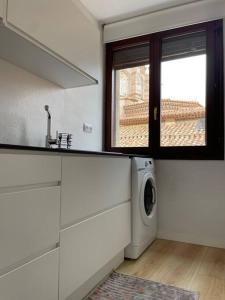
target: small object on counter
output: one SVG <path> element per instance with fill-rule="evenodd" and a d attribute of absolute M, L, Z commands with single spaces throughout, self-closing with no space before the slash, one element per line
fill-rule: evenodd
<path fill-rule="evenodd" d="M 56 138 L 53 139 L 51 135 L 51 114 L 49 110 L 49 106 L 45 104 L 44 108 L 47 113 L 47 128 L 46 143 L 46 147 L 49 148 L 56 148 L 58 147 L 60 149 L 71 149 L 72 143 L 72 134 L 66 133 L 58 133 L 60 132 L 56 131 Z"/>
<path fill-rule="evenodd" d="M 56 138 L 52 138 L 51 133 L 51 114 L 49 110 L 49 105 L 45 105 L 44 108 L 47 113 L 47 128 L 46 143 L 46 147 L 48 148 L 52 148 L 53 145 L 57 145 L 57 132 L 56 134 Z"/>
<path fill-rule="evenodd" d="M 72 134 L 66 133 L 58 133 L 58 148 L 71 149 L 72 143 Z"/>

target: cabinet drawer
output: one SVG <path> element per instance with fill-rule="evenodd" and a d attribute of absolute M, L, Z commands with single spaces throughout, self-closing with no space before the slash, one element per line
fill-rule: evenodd
<path fill-rule="evenodd" d="M 73 224 L 82 219 L 90 216 L 107 209 L 111 208 L 116 205 L 126 201 L 130 199 L 131 179 L 131 164 L 130 159 L 126 158 L 100 157 L 63 157 L 62 162 L 62 186 L 61 225 L 64 227 L 69 224 Z"/>
<path fill-rule="evenodd" d="M 37 189 L 5 194 L 0 194 L 0 270 L 4 269 L 40 252 L 52 247 L 54 247 L 59 240 L 59 226 L 60 204 L 60 187 L 52 187 L 50 188 Z"/>
<path fill-rule="evenodd" d="M 16 269 L 5 275 L 0 278 L 0 299 L 5 300 L 58 300 L 58 250 L 54 250 L 42 256 L 37 259 L 30 262 L 21 267 Z"/>
<path fill-rule="evenodd" d="M 61 158 L 56 156 L 29 155 L 0 154 L 0 187 L 7 187 L 32 184 L 54 182 L 61 180 Z"/>
<path fill-rule="evenodd" d="M 130 230 L 131 226 L 130 221 L 130 203 L 124 203 L 124 204 L 100 214 L 62 231 L 60 235 L 60 300 L 64 300 L 98 271 L 130 243 L 131 235 Z"/>

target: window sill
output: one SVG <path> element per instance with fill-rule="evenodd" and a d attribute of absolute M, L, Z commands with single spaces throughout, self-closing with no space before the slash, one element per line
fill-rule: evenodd
<path fill-rule="evenodd" d="M 170 147 L 160 148 L 159 150 L 152 152 L 149 147 L 143 148 L 121 148 L 114 147 L 105 149 L 107 151 L 117 152 L 126 154 L 134 156 L 136 155 L 139 156 L 141 155 L 150 157 L 159 160 L 224 160 L 224 147 L 220 147 L 222 148 L 216 152 L 210 152 L 207 148 L 203 147 Z"/>

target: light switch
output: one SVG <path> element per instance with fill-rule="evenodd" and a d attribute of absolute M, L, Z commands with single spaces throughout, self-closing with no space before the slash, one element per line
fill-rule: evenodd
<path fill-rule="evenodd" d="M 87 133 L 92 133 L 93 128 L 92 124 L 87 123 L 83 123 L 83 131 Z"/>

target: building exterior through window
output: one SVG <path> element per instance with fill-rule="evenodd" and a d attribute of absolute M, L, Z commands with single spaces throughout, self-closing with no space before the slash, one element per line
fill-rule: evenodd
<path fill-rule="evenodd" d="M 147 65 L 119 70 L 120 88 L 119 102 L 120 104 L 118 120 L 119 126 L 116 138 L 116 147 L 144 147 L 148 146 L 149 134 L 151 134 L 151 130 L 149 127 L 149 66 Z M 205 107 L 195 99 L 191 100 L 179 99 L 161 99 L 161 147 L 172 146 L 205 146 L 205 137 L 206 133 L 205 126 Z"/>

